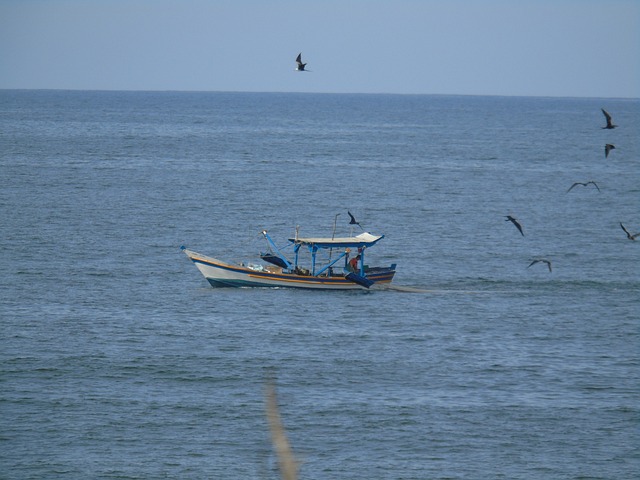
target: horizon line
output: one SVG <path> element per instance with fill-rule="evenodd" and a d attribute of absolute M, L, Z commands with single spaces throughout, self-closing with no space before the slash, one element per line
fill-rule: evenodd
<path fill-rule="evenodd" d="M 296 91 L 224 90 L 205 90 L 195 89 L 191 90 L 171 89 L 115 89 L 93 88 L 86 89 L 76 88 L 10 88 L 0 87 L 0 91 L 48 91 L 71 92 L 110 92 L 114 93 L 118 92 L 125 93 L 214 93 L 237 94 L 289 94 L 312 95 L 377 95 L 400 96 L 448 96 L 471 97 L 497 97 L 520 98 L 559 98 L 592 99 L 631 100 L 640 100 L 640 97 L 610 96 L 585 96 L 553 95 L 497 94 L 461 93 L 413 93 L 383 92 L 330 92 Z"/>

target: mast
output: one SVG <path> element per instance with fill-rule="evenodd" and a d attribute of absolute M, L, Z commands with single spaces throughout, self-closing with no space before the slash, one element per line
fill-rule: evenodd
<path fill-rule="evenodd" d="M 337 222 L 337 218 L 340 214 L 341 213 L 337 213 L 334 218 L 334 222 L 332 235 L 331 239 L 334 240 L 335 236 Z M 330 248 L 329 253 L 329 261 L 331 260 L 332 256 L 332 249 L 334 248 Z"/>

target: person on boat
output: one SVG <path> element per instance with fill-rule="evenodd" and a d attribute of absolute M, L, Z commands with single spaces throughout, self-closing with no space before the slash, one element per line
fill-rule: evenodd
<path fill-rule="evenodd" d="M 360 259 L 360 254 L 349 260 L 349 262 L 350 270 L 353 272 L 358 272 L 358 262 Z"/>

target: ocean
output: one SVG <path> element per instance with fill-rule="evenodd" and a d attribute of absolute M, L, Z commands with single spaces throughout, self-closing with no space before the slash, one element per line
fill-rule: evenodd
<path fill-rule="evenodd" d="M 630 241 L 619 225 L 640 233 L 640 99 L 259 93 L 34 91 L 3 90 L 0 99 L 0 477 L 10 479 L 279 479 L 265 412 L 265 383 L 274 378 L 283 423 L 299 464 L 300 479 L 631 479 L 640 473 L 640 261 L 640 241 Z M 345 292 L 280 289 L 213 289 L 181 251 L 181 246 L 231 262 L 252 261 L 266 248 L 260 232 L 266 228 L 279 245 L 294 234 L 328 236 L 350 234 L 349 210 L 370 233 L 386 235 L 367 256 L 378 265 L 398 264 L 392 287 Z M 618 128 L 606 131 L 602 107 L 611 113 Z M 543 263 L 529 264 L 538 257 L 550 260 L 552 271 Z M 519 219 L 524 236 L 505 216 Z M 617 146 L 605 159 L 604 144 Z"/>

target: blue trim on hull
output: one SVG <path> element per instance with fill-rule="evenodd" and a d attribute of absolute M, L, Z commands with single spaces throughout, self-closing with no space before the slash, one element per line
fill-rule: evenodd
<path fill-rule="evenodd" d="M 215 288 L 228 288 L 251 287 L 265 287 L 278 288 L 278 286 L 271 285 L 245 281 L 237 280 L 222 281 L 210 278 L 206 278 L 210 285 Z"/>
<path fill-rule="evenodd" d="M 275 288 L 290 289 L 313 290 L 350 291 L 355 289 L 351 288 L 332 288 L 330 284 L 325 284 L 328 288 L 316 287 L 300 284 L 280 285 L 276 285 L 254 282 L 250 282 L 238 280 L 221 282 L 223 281 L 206 278 L 211 287 L 216 288 Z M 353 285 L 355 282 L 348 281 L 345 285 Z"/>
<path fill-rule="evenodd" d="M 224 280 L 214 279 L 207 277 L 206 279 L 213 288 L 230 288 L 246 287 L 269 288 L 289 288 L 308 289 L 321 290 L 324 285 L 327 289 L 340 290 L 346 290 L 343 288 L 334 288 L 337 286 L 352 286 L 355 282 L 350 280 L 339 278 L 334 278 L 328 281 L 308 281 L 311 277 L 304 277 L 305 281 L 294 281 L 285 285 L 274 285 L 270 283 L 263 283 L 258 280 L 254 281 L 234 280 Z M 388 274 L 371 277 L 367 277 L 373 284 L 378 283 L 389 283 L 393 280 L 394 272 Z"/>

